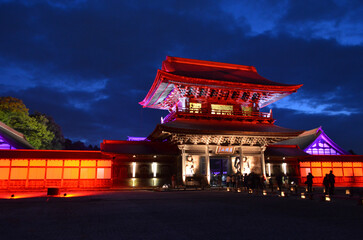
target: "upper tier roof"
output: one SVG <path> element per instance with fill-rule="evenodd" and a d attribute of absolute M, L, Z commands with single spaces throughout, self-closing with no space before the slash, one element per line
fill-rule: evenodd
<path fill-rule="evenodd" d="M 144 100 L 139 103 L 145 107 L 169 110 L 178 102 L 180 97 L 213 98 L 210 90 L 222 90 L 224 99 L 232 102 L 236 102 L 240 103 L 251 100 L 252 94 L 259 93 L 258 101 L 261 108 L 276 101 L 296 91 L 301 85 L 295 85 L 273 82 L 259 75 L 254 67 L 241 65 L 214 62 L 173 57 L 167 57 L 162 64 L 162 69 L 158 71 L 153 84 Z M 244 92 L 251 93 L 247 99 L 241 99 Z M 220 94 L 214 98 L 222 98 Z"/>
<path fill-rule="evenodd" d="M 198 79 L 214 80 L 226 82 L 243 83 L 263 85 L 274 86 L 297 86 L 288 84 L 274 82 L 267 79 L 263 77 L 258 74 L 256 68 L 252 66 L 248 66 L 233 64 L 215 62 L 182 58 L 172 57 L 167 56 L 166 60 L 162 64 L 162 71 L 164 71 L 175 75 Z"/>

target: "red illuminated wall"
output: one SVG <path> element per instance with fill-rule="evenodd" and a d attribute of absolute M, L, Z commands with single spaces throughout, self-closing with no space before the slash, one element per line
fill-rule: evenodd
<path fill-rule="evenodd" d="M 112 161 L 105 159 L 55 159 L 17 158 L 6 158 L 0 157 L 0 189 L 40 189 L 52 187 L 67 188 L 88 188 L 111 187 L 111 169 Z M 43 152 L 48 155 L 51 152 Z M 50 154 L 56 157 L 56 153 Z M 33 152 L 37 150 L 29 150 Z"/>
<path fill-rule="evenodd" d="M 306 176 L 310 171 L 314 177 L 314 185 L 322 185 L 323 180 L 324 176 L 332 170 L 335 176 L 336 186 L 347 187 L 351 186 L 354 187 L 363 187 L 363 162 L 334 162 L 316 161 L 310 162 L 300 162 L 300 173 L 302 178 L 302 182 L 306 182 Z"/>

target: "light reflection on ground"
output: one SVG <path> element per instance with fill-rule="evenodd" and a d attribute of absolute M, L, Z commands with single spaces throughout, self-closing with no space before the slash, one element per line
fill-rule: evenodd
<path fill-rule="evenodd" d="M 20 199 L 41 198 L 56 197 L 61 198 L 84 197 L 97 195 L 101 194 L 105 194 L 104 192 L 94 191 L 61 191 L 59 195 L 53 196 L 48 196 L 46 191 L 40 192 L 19 192 L 13 191 L 15 192 L 0 192 L 0 199 Z"/>

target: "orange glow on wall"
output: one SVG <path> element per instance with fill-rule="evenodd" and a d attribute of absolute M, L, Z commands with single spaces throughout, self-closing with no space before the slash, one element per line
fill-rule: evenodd
<path fill-rule="evenodd" d="M 95 172 L 96 174 L 95 168 L 81 168 L 81 174 L 80 178 L 83 179 L 94 179 L 95 177 Z"/>
<path fill-rule="evenodd" d="M 333 162 L 333 167 L 342 167 L 342 162 Z"/>
<path fill-rule="evenodd" d="M 30 160 L 30 162 L 29 166 L 45 166 L 46 164 L 46 160 Z"/>
<path fill-rule="evenodd" d="M 79 165 L 79 160 L 65 160 L 64 162 L 64 166 L 74 166 L 78 167 Z"/>
<path fill-rule="evenodd" d="M 310 162 L 301 162 L 300 165 L 302 167 L 310 167 Z"/>
<path fill-rule="evenodd" d="M 14 180 L 18 179 L 22 180 L 23 179 L 27 179 L 27 170 L 29 169 L 25 168 L 12 168 L 11 170 L 11 174 L 10 179 Z"/>
<path fill-rule="evenodd" d="M 47 170 L 47 174 L 46 178 L 49 179 L 61 179 L 62 177 L 62 168 L 48 168 Z"/>
<path fill-rule="evenodd" d="M 111 178 L 111 172 L 112 162 L 111 157 L 105 156 L 99 151 L 71 151 L 49 150 L 1 150 L 2 157 L 0 160 L 0 189 L 26 189 L 39 190 L 51 187 L 68 188 L 92 188 L 109 187 L 112 185 Z"/>
<path fill-rule="evenodd" d="M 332 169 L 333 168 L 323 168 L 322 170 L 322 174 L 324 177 L 327 173 L 328 175 Z"/>
<path fill-rule="evenodd" d="M 311 167 L 321 167 L 321 162 L 311 162 Z"/>
<path fill-rule="evenodd" d="M 353 167 L 363 167 L 363 163 L 359 162 L 353 162 Z"/>
<path fill-rule="evenodd" d="M 322 162 L 322 167 L 331 167 L 332 165 L 332 163 L 330 162 Z"/>
<path fill-rule="evenodd" d="M 111 168 L 98 168 L 97 171 L 97 178 L 100 179 L 107 179 L 111 178 Z"/>
<path fill-rule="evenodd" d="M 310 168 L 301 168 L 300 171 L 301 171 L 301 175 L 302 177 L 306 177 L 308 174 L 309 173 L 311 172 Z"/>
<path fill-rule="evenodd" d="M 30 168 L 29 171 L 29 179 L 44 179 L 45 175 L 45 168 Z"/>
<path fill-rule="evenodd" d="M 11 165 L 14 166 L 28 166 L 28 160 L 12 160 L 12 161 Z"/>
<path fill-rule="evenodd" d="M 96 166 L 96 161 L 94 160 L 82 160 L 81 162 L 81 166 L 89 167 L 94 166 Z"/>
<path fill-rule="evenodd" d="M 63 166 L 63 161 L 61 160 L 48 160 L 47 165 L 48 166 Z"/>
<path fill-rule="evenodd" d="M 0 159 L 0 166 L 10 166 L 10 160 L 6 159 Z"/>
<path fill-rule="evenodd" d="M 361 168 L 355 168 L 353 169 L 354 173 L 354 176 L 357 176 L 362 177 L 363 175 L 363 169 Z"/>
<path fill-rule="evenodd" d="M 352 176 L 353 176 L 353 169 L 351 168 L 343 168 L 344 177 L 345 176 L 349 176 L 347 177 Z"/>
<path fill-rule="evenodd" d="M 9 168 L 0 168 L 0 179 L 5 180 L 7 180 L 9 177 Z"/>
<path fill-rule="evenodd" d="M 66 168 L 65 167 L 64 172 L 63 178 L 66 179 L 78 179 L 79 177 L 79 168 Z"/>
<path fill-rule="evenodd" d="M 340 177 L 344 176 L 343 175 L 343 169 L 341 168 L 333 168 L 333 172 L 335 176 Z"/>
<path fill-rule="evenodd" d="M 97 166 L 98 165 L 100 167 L 111 167 L 112 163 L 112 161 L 108 160 L 98 160 Z"/>
<path fill-rule="evenodd" d="M 312 168 L 312 175 L 315 177 L 321 177 L 322 175 L 321 168 Z"/>

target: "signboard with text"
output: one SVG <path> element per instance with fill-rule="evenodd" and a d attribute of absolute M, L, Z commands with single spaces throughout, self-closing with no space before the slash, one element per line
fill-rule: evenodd
<path fill-rule="evenodd" d="M 234 147 L 230 146 L 218 146 L 216 150 L 216 153 L 219 154 L 233 154 L 234 152 Z"/>

